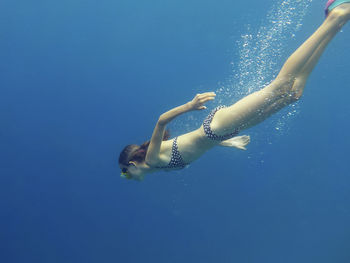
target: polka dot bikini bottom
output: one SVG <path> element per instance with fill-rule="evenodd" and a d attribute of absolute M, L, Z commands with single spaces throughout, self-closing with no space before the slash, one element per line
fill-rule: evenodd
<path fill-rule="evenodd" d="M 204 131 L 208 139 L 219 141 L 224 141 L 229 139 L 238 135 L 239 131 L 237 130 L 231 133 L 224 135 L 220 136 L 213 133 L 210 127 L 210 125 L 214 116 L 217 111 L 221 109 L 227 107 L 223 105 L 216 107 L 206 118 L 203 122 Z"/>

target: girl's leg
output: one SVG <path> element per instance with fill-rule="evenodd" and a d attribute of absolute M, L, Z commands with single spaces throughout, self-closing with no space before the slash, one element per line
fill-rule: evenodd
<path fill-rule="evenodd" d="M 221 110 L 216 113 L 211 126 L 213 132 L 219 135 L 226 134 L 237 129 L 242 130 L 254 126 L 281 109 L 299 99 L 302 94 L 306 81 L 326 47 L 329 43 L 350 18 L 350 3 L 345 3 L 334 9 L 328 16 L 324 22 L 309 39 L 300 46 L 287 60 L 276 79 L 270 85 L 259 91 L 251 94 L 229 107 Z"/>

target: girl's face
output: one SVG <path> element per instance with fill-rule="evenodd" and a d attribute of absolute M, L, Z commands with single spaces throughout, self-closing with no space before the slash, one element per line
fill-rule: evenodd
<path fill-rule="evenodd" d="M 133 179 L 138 181 L 142 181 L 143 180 L 145 175 L 143 170 L 139 167 L 138 167 L 137 163 L 133 162 L 129 162 L 129 165 L 127 166 L 121 166 L 123 176 L 128 179 Z"/>

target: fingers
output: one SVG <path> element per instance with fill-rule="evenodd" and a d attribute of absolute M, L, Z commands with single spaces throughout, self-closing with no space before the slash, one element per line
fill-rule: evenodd
<path fill-rule="evenodd" d="M 202 105 L 209 101 L 214 100 L 216 95 L 214 92 L 207 92 L 205 93 L 197 94 L 193 100 L 194 105 L 195 109 L 199 110 L 203 110 L 207 108 L 206 107 Z"/>
<path fill-rule="evenodd" d="M 202 98 L 211 97 L 215 97 L 216 96 L 215 92 L 207 92 L 205 93 L 201 93 L 196 95 L 197 98 Z"/>
<path fill-rule="evenodd" d="M 214 92 L 209 92 L 205 93 L 199 94 L 196 95 L 196 99 L 201 103 L 204 103 L 211 100 L 214 100 L 216 95 Z"/>
<path fill-rule="evenodd" d="M 200 95 L 207 95 L 216 96 L 215 92 L 207 92 L 199 94 Z"/>
<path fill-rule="evenodd" d="M 202 93 L 196 94 L 196 96 L 194 97 L 199 98 L 210 97 L 214 97 L 217 95 L 213 92 L 205 92 L 207 93 Z"/>
<path fill-rule="evenodd" d="M 206 98 L 199 99 L 199 102 L 202 104 L 206 103 L 208 101 L 214 100 L 214 98 L 210 97 Z"/>

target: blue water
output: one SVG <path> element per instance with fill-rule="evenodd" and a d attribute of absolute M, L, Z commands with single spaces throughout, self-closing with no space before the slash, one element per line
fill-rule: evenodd
<path fill-rule="evenodd" d="M 149 138 L 159 115 L 169 109 L 186 102 L 199 92 L 214 91 L 218 92 L 217 101 L 207 105 L 209 109 L 220 103 L 228 104 L 271 81 L 287 58 L 322 22 L 324 1 L 314 0 L 223 1 L 206 0 L 105 1 L 89 0 L 34 1 L 6 0 L 0 3 L 0 246 L 0 262 L 73 262 L 232 263 L 295 263 L 350 263 L 350 206 L 349 139 L 350 27 L 346 26 L 329 46 L 309 80 L 302 100 L 248 131 L 252 141 L 246 152 L 223 148 L 213 149 L 185 170 L 151 175 L 141 183 L 120 179 L 117 161 L 119 152 L 126 144 L 141 143 Z M 184 115 L 170 125 L 172 134 L 177 135 L 197 127 L 208 111 Z"/>

